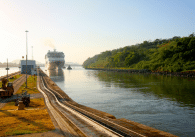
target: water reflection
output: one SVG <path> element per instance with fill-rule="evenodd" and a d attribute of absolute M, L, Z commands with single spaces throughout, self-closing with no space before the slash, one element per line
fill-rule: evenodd
<path fill-rule="evenodd" d="M 62 70 L 47 70 L 46 72 L 49 77 L 53 80 L 57 82 L 64 81 L 65 80 L 64 75 L 64 71 Z"/>
<path fill-rule="evenodd" d="M 195 95 L 193 90 L 195 89 L 194 79 L 164 76 L 148 75 L 138 74 L 118 73 L 102 71 L 90 70 L 86 70 L 82 68 L 76 68 L 70 71 L 65 69 L 64 74 L 67 82 L 57 82 L 55 81 L 57 85 L 69 95 L 72 99 L 81 104 L 112 114 L 118 118 L 124 118 L 140 123 L 150 126 L 154 128 L 168 132 L 182 137 L 191 136 L 195 136 L 195 106 L 194 100 Z"/>
<path fill-rule="evenodd" d="M 20 71 L 21 70 L 17 67 L 8 67 L 11 69 L 8 70 L 8 74 L 9 74 Z M 7 75 L 7 69 L 6 71 L 5 67 L 1 68 L 0 69 L 0 77 L 3 76 Z"/>
<path fill-rule="evenodd" d="M 106 87 L 111 87 L 111 85 L 115 87 L 124 88 L 129 88 L 133 89 L 134 87 L 137 91 L 135 92 L 141 92 L 145 94 L 151 93 L 160 98 L 166 98 L 175 101 L 179 102 L 181 105 L 195 107 L 195 79 L 193 78 L 174 77 L 159 75 L 148 75 L 138 74 L 111 72 L 100 71 L 96 71 L 96 73 L 91 73 L 94 77 L 98 78 L 98 80 L 105 84 Z"/>

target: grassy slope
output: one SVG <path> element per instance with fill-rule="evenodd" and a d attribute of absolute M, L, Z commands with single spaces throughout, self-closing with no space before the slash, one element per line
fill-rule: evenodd
<path fill-rule="evenodd" d="M 38 98 L 40 99 L 31 99 L 31 101 L 29 105 L 29 107 L 25 108 L 27 110 L 17 110 L 18 106 L 15 106 L 15 102 L 10 102 L 5 105 L 0 111 L 0 136 L 14 135 L 25 134 L 37 133 L 42 132 L 46 132 L 55 129 L 45 106 L 44 99 L 42 98 Z M 36 83 L 37 77 L 34 77 L 36 78 L 30 76 L 28 79 L 28 89 L 25 89 L 25 82 L 19 89 L 16 94 L 21 94 L 23 89 L 27 90 L 29 94 L 40 93 L 37 89 L 33 88 L 36 87 Z"/>
<path fill-rule="evenodd" d="M 41 93 L 36 89 L 37 83 L 36 84 L 37 79 L 37 76 L 33 77 L 35 76 L 29 76 L 29 78 L 27 80 L 27 90 L 26 88 L 26 84 L 24 83 L 19 89 L 16 94 L 21 94 L 22 92 L 22 90 L 26 90 L 28 94 L 30 94 Z"/>
<path fill-rule="evenodd" d="M 87 60 L 83 63 L 83 66 L 89 68 L 104 68 L 125 69 L 148 69 L 152 71 L 157 71 L 162 72 L 160 71 L 179 72 L 194 71 L 195 69 L 194 64 L 195 66 L 195 61 L 193 57 L 192 58 L 192 53 L 194 53 L 194 49 L 193 47 L 195 43 L 195 38 L 186 37 L 182 38 L 181 38 L 176 41 L 173 40 L 162 44 L 155 48 L 145 49 L 142 53 L 142 47 L 135 49 L 134 51 L 136 55 L 134 57 L 139 56 L 136 60 L 128 65 L 125 65 L 124 61 L 128 61 L 125 59 L 131 60 L 127 55 L 131 53 L 128 53 L 134 50 L 132 49 L 131 51 L 131 49 L 127 52 L 126 53 L 125 48 L 114 50 L 116 51 L 115 55 L 113 51 L 110 51 L 114 54 L 112 55 L 107 55 L 107 57 L 102 58 L 100 57 L 104 55 L 104 53 L 97 55 L 97 59 L 94 59 L 95 61 L 88 63 L 91 59 L 92 61 L 94 57 L 91 58 Z"/>
<path fill-rule="evenodd" d="M 43 107 L 45 107 L 44 101 L 41 97 L 41 99 L 31 99 L 31 102 L 29 107 L 25 109 L 30 109 L 28 110 L 15 110 L 19 107 L 13 105 L 15 105 L 15 102 L 10 102 L 4 107 L 0 110 L 8 110 L 6 111 L 0 111 L 0 136 L 14 135 L 25 134 L 37 133 L 42 132 L 46 132 L 55 129 L 49 115 L 47 111 L 48 110 Z M 40 108 L 44 108 L 45 109 L 38 109 Z"/>

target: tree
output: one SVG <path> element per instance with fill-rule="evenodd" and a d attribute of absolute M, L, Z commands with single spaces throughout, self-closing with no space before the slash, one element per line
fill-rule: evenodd
<path fill-rule="evenodd" d="M 188 36 L 190 37 L 195 37 L 194 31 L 193 33 Z"/>
<path fill-rule="evenodd" d="M 138 62 L 139 60 L 139 55 L 138 54 L 134 52 L 130 52 L 129 54 L 125 59 L 125 65 L 128 67 L 133 64 Z"/>
<path fill-rule="evenodd" d="M 123 52 L 118 52 L 114 57 L 115 66 L 119 67 L 123 67 L 124 66 L 125 54 L 121 53 Z"/>
<path fill-rule="evenodd" d="M 193 37 L 190 41 L 188 45 L 189 49 L 195 49 L 195 37 Z"/>

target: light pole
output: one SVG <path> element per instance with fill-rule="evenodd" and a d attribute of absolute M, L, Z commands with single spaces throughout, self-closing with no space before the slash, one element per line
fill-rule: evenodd
<path fill-rule="evenodd" d="M 32 47 L 32 61 L 33 59 L 33 45 Z"/>
<path fill-rule="evenodd" d="M 26 31 L 26 89 L 27 87 L 27 56 L 28 52 L 27 45 L 27 33 L 28 31 L 26 29 L 25 33 Z"/>
<path fill-rule="evenodd" d="M 33 68 L 32 61 L 33 63 L 33 45 L 32 48 L 32 55 L 31 68 L 31 76 L 32 78 L 32 73 L 34 69 Z"/>
<path fill-rule="evenodd" d="M 9 82 L 8 77 L 8 69 L 9 71 L 8 64 L 8 57 L 7 60 L 7 69 L 6 67 L 7 73 L 7 82 Z"/>

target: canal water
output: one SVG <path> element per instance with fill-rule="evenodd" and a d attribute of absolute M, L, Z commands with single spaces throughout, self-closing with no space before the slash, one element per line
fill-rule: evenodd
<path fill-rule="evenodd" d="M 65 69 L 61 71 L 45 71 L 57 85 L 75 101 L 81 104 L 112 114 L 117 118 L 124 118 L 140 123 L 147 125 L 151 127 L 171 133 L 183 137 L 190 136 L 195 136 L 195 79 L 190 78 L 174 77 L 158 75 L 130 74 L 122 72 L 110 72 L 95 70 L 86 70 L 81 67 L 74 67 L 70 70 Z"/>
<path fill-rule="evenodd" d="M 50 76 L 53 81 L 75 101 L 81 104 L 112 114 L 117 118 L 124 118 L 161 130 L 171 133 L 175 135 L 183 137 L 190 136 L 190 137 L 195 136 L 195 79 L 191 78 L 175 77 L 156 75 L 148 74 L 150 75 L 142 74 L 130 74 L 122 72 L 111 72 L 95 70 L 86 70 L 81 67 L 73 67 L 73 69 L 71 70 L 64 69 L 60 71 L 45 71 L 48 76 Z M 0 74 L 5 73 L 4 76 L 7 72 L 0 69 Z M 46 70 L 43 67 L 42 70 Z"/>
<path fill-rule="evenodd" d="M 9 67 L 8 74 L 9 74 L 20 71 L 21 70 L 17 67 Z M 4 69 L 6 68 L 0 68 L 0 77 L 3 76 L 7 75 L 7 70 Z"/>

